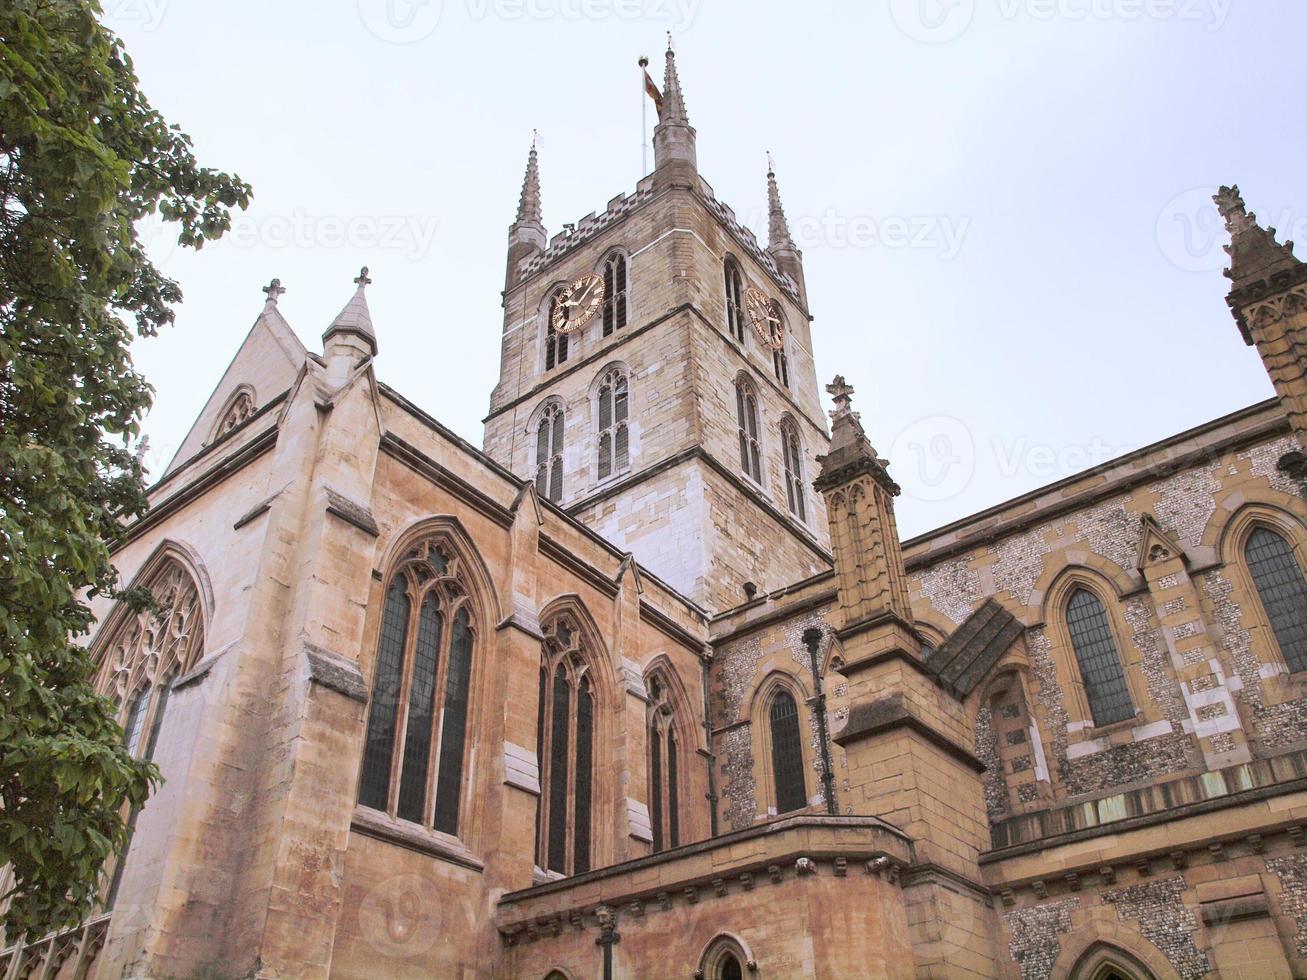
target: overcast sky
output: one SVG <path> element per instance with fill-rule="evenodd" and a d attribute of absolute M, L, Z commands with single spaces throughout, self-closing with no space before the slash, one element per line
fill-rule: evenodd
<path fill-rule="evenodd" d="M 904 487 L 900 531 L 914 535 L 1272 395 L 1256 352 L 1245 347 L 1224 304 L 1224 234 L 1209 197 L 1218 183 L 1237 181 L 1258 216 L 1307 244 L 1307 134 L 1300 103 L 1307 6 L 1295 0 L 817 0 L 800 3 L 717 0 L 326 0 L 317 2 L 105 0 L 106 22 L 124 37 L 151 102 L 193 137 L 202 164 L 236 172 L 254 185 L 254 202 L 229 239 L 191 254 L 154 233 L 149 250 L 186 293 L 175 328 L 133 350 L 158 396 L 146 427 L 158 476 L 263 305 L 262 286 L 277 275 L 288 289 L 280 308 L 310 349 L 350 295 L 360 265 L 370 266 L 379 376 L 478 446 L 499 356 L 504 250 L 533 128 L 539 129 L 545 221 L 550 234 L 633 187 L 642 174 L 638 55 L 651 55 L 660 82 L 666 31 L 672 30 L 703 177 L 765 239 L 765 151 L 772 150 L 787 215 L 804 254 L 819 378 L 847 375 L 866 429 Z"/>

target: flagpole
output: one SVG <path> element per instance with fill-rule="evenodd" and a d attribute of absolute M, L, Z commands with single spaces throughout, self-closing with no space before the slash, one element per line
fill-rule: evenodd
<path fill-rule="evenodd" d="M 647 102 L 648 102 L 644 78 L 649 62 L 648 57 L 640 56 L 638 63 L 641 70 L 640 85 L 640 99 L 642 110 L 641 114 L 642 124 L 642 167 L 640 176 L 641 180 L 648 172 L 647 159 L 648 151 Z"/>

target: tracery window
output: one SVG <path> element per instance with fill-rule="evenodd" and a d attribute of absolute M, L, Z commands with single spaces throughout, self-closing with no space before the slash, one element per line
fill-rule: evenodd
<path fill-rule="evenodd" d="M 806 521 L 805 487 L 802 468 L 802 451 L 797 430 L 792 420 L 784 419 L 781 424 L 780 428 L 784 465 L 788 510 L 801 521 Z"/>
<path fill-rule="evenodd" d="M 1307 581 L 1288 541 L 1279 534 L 1259 525 L 1250 534 L 1244 546 L 1244 557 L 1266 616 L 1290 672 L 1307 671 Z"/>
<path fill-rule="evenodd" d="M 1132 717 L 1135 713 L 1108 615 L 1102 603 L 1094 593 L 1085 588 L 1076 588 L 1066 606 L 1066 620 L 1094 725 L 1099 726 L 1116 723 Z"/>
<path fill-rule="evenodd" d="M 628 425 L 629 397 L 627 377 L 621 369 L 614 368 L 606 374 L 600 384 L 598 396 L 598 412 L 597 467 L 598 479 L 603 480 L 616 473 L 621 473 L 629 467 L 629 436 Z"/>
<path fill-rule="evenodd" d="M 543 629 L 545 635 L 539 681 L 539 703 L 537 739 L 541 789 L 537 818 L 537 864 L 544 869 L 566 875 L 583 873 L 591 868 L 593 805 L 593 766 L 596 714 L 596 693 L 579 626 L 569 614 L 563 614 L 550 621 Z"/>
<path fill-rule="evenodd" d="M 173 681 L 193 668 L 204 655 L 204 634 L 200 594 L 192 575 L 176 560 L 169 560 L 145 583 L 157 604 L 157 610 L 142 609 L 117 626 L 107 645 L 97 676 L 96 689 L 117 703 L 126 747 L 131 756 L 150 762 L 155 755 Z M 126 864 L 120 857 L 109 872 L 103 907 L 112 909 Z M 127 816 L 129 840 L 137 819 L 139 807 Z"/>
<path fill-rule="evenodd" d="M 539 496 L 556 503 L 562 500 L 563 492 L 563 468 L 565 411 L 561 405 L 555 402 L 545 407 L 537 426 L 536 491 Z"/>
<path fill-rule="evenodd" d="M 805 808 L 807 803 L 797 702 L 789 691 L 783 689 L 776 692 L 770 703 L 769 714 L 773 775 L 775 784 L 777 814 Z"/>
<path fill-rule="evenodd" d="M 255 412 L 255 404 L 253 392 L 247 388 L 242 388 L 237 393 L 223 414 L 215 431 L 214 440 L 220 439 L 247 421 Z"/>
<path fill-rule="evenodd" d="M 739 342 L 743 343 L 745 331 L 745 312 L 743 300 L 743 288 L 741 271 L 737 262 L 728 256 L 724 264 L 724 273 L 728 330 L 732 337 Z"/>
<path fill-rule="evenodd" d="M 545 356 L 545 369 L 550 370 L 566 362 L 568 358 L 569 346 L 569 335 L 565 333 L 557 333 L 553 323 L 553 312 L 563 286 L 554 292 L 546 303 L 544 314 L 546 325 Z"/>
<path fill-rule="evenodd" d="M 774 373 L 776 378 L 782 386 L 788 389 L 790 384 L 789 375 L 788 359 L 785 347 L 783 345 L 772 350 Z"/>
<path fill-rule="evenodd" d="M 458 836 L 469 712 L 471 675 L 477 627 L 459 558 L 438 539 L 426 539 L 409 550 L 391 577 L 383 607 L 358 799 L 360 804 L 450 835 Z"/>
<path fill-rule="evenodd" d="M 758 436 L 758 412 L 756 391 L 747 379 L 740 377 L 736 383 L 737 417 L 741 470 L 756 482 L 761 482 L 760 456 Z"/>
<path fill-rule="evenodd" d="M 663 678 L 656 673 L 648 679 L 647 688 L 649 698 L 648 719 L 650 808 L 653 848 L 655 852 L 679 846 L 680 838 L 679 752 L 680 744 L 675 725 L 671 691 Z"/>
<path fill-rule="evenodd" d="M 605 262 L 604 269 L 603 336 L 610 336 L 613 332 L 626 326 L 628 317 L 627 302 L 627 259 L 622 252 L 613 252 Z"/>

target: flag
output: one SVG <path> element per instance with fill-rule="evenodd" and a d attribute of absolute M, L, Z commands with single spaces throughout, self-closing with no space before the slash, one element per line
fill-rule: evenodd
<path fill-rule="evenodd" d="M 645 91 L 654 103 L 660 119 L 661 117 L 663 102 L 662 95 L 646 69 L 643 73 L 644 75 L 644 81 Z"/>

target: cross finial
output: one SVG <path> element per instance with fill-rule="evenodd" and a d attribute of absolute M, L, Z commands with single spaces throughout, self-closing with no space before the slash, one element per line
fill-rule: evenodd
<path fill-rule="evenodd" d="M 532 138 L 531 149 L 533 152 L 537 150 L 539 141 L 539 133 L 538 129 L 533 128 L 532 133 Z"/>
<path fill-rule="evenodd" d="M 672 33 L 669 29 L 666 33 L 667 35 L 667 54 L 674 54 L 674 45 L 672 37 Z"/>
<path fill-rule="evenodd" d="M 287 291 L 282 285 L 279 278 L 273 278 L 268 286 L 261 288 L 267 297 L 267 303 L 274 306 L 277 304 L 279 297 Z"/>
<path fill-rule="evenodd" d="M 774 176 L 774 163 L 772 155 L 770 151 L 766 152 L 768 176 Z"/>
<path fill-rule="evenodd" d="M 369 269 L 365 265 L 361 270 L 359 276 L 352 281 L 362 289 L 373 282 L 369 277 Z"/>
<path fill-rule="evenodd" d="M 851 397 L 855 389 L 847 383 L 842 375 L 837 375 L 831 384 L 826 386 L 826 390 L 832 397 L 837 407 L 833 415 L 837 417 L 851 413 Z"/>

